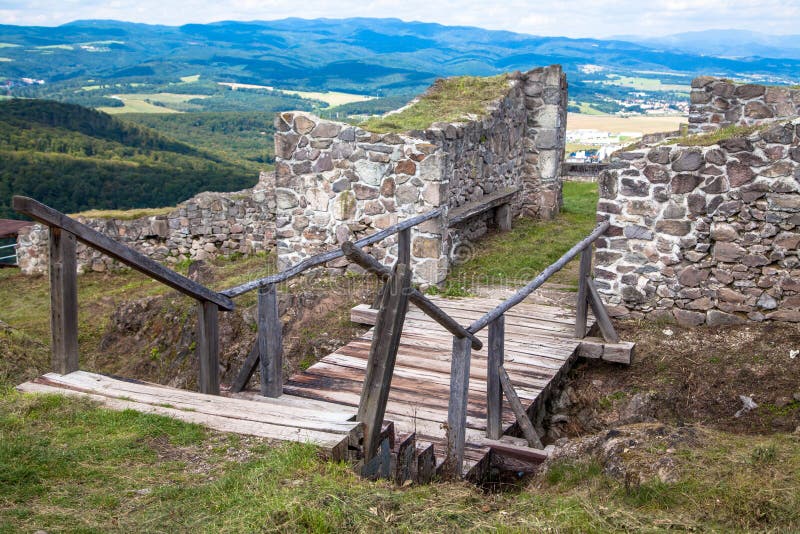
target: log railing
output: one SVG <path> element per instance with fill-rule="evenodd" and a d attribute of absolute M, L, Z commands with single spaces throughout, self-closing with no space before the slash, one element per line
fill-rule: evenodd
<path fill-rule="evenodd" d="M 166 285 L 197 300 L 198 328 L 196 348 L 199 364 L 199 390 L 204 393 L 219 394 L 218 335 L 218 310 L 229 311 L 234 309 L 234 304 L 229 297 L 218 293 L 161 265 L 155 261 L 48 206 L 27 197 L 15 196 L 12 202 L 15 210 L 36 220 L 49 227 L 52 353 L 52 368 L 58 373 L 65 374 L 79 370 L 78 341 L 78 310 L 76 242 L 80 241 Z"/>
<path fill-rule="evenodd" d="M 586 336 L 587 309 L 590 305 L 604 336 L 608 341 L 617 342 L 618 338 L 590 276 L 593 243 L 611 226 L 608 222 L 602 222 L 588 235 L 512 296 L 476 320 L 465 329 L 473 335 L 488 326 L 487 383 L 487 439 L 498 440 L 502 435 L 502 404 L 504 395 L 508 400 L 523 434 L 531 447 L 541 448 L 541 442 L 522 404 L 517 396 L 504 366 L 505 323 L 504 314 L 526 298 L 575 257 L 581 253 L 575 334 L 578 339 Z M 446 466 L 452 477 L 461 473 L 463 462 L 467 409 L 471 347 L 462 337 L 454 336 L 448 416 L 448 458 Z"/>

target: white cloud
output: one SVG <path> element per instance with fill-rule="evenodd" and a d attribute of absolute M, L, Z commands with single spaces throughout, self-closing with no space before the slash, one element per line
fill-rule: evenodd
<path fill-rule="evenodd" d="M 487 2 L 483 0 L 376 0 L 369 2 L 346 0 L 335 2 L 320 0 L 232 0 L 225 2 L 210 0 L 184 0 L 180 2 L 152 0 L 0 0 L 0 24 L 55 25 L 79 19 L 112 19 L 174 25 L 192 22 L 209 22 L 223 20 L 270 20 L 294 16 L 303 18 L 392 17 L 453 25 L 466 25 L 543 35 L 563 35 L 573 37 L 602 37 L 621 34 L 663 35 L 685 31 L 715 28 L 736 28 L 780 34 L 800 33 L 800 5 L 794 0 L 756 0 L 744 2 L 740 0 L 651 0 L 644 5 L 637 0 L 604 1 L 507 0 L 503 2 Z"/>

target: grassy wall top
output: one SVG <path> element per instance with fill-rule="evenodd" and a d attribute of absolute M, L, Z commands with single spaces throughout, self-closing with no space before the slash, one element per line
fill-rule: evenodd
<path fill-rule="evenodd" d="M 487 105 L 503 96 L 508 89 L 508 74 L 504 74 L 492 77 L 478 77 L 464 76 L 437 80 L 418 101 L 402 111 L 385 117 L 370 119 L 359 125 L 364 129 L 376 133 L 400 133 L 412 130 L 423 130 L 429 127 L 435 122 L 456 122 L 468 114 L 485 115 Z"/>

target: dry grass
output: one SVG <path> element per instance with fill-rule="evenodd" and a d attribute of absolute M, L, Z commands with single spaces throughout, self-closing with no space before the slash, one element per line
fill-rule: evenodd
<path fill-rule="evenodd" d="M 82 217 L 92 219 L 107 219 L 132 220 L 147 217 L 166 215 L 176 210 L 176 207 L 163 207 L 161 208 L 142 208 L 126 210 L 89 210 L 74 214 L 70 214 L 70 217 Z"/>

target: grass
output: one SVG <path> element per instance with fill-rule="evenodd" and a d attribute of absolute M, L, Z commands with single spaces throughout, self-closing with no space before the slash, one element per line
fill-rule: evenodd
<path fill-rule="evenodd" d="M 72 218 L 78 216 L 87 218 L 102 219 L 132 220 L 147 217 L 166 215 L 174 211 L 176 207 L 163 207 L 161 208 L 145 208 L 125 210 L 89 210 L 75 214 L 70 215 Z"/>
<path fill-rule="evenodd" d="M 683 146 L 709 146 L 717 144 L 721 141 L 737 137 L 746 137 L 771 125 L 761 125 L 743 126 L 731 125 L 708 133 L 702 134 L 688 135 L 669 141 L 669 144 L 677 144 Z"/>
<path fill-rule="evenodd" d="M 757 437 L 708 432 L 701 445 L 676 445 L 673 456 L 678 465 L 678 479 L 669 483 L 657 479 L 625 481 L 608 477 L 599 461 L 591 456 L 579 461 L 559 460 L 542 476 L 505 486 L 505 491 L 489 493 L 466 483 L 439 483 L 401 488 L 357 478 L 345 464 L 322 461 L 313 447 L 302 444 L 274 445 L 259 439 L 225 435 L 160 416 L 104 409 L 84 400 L 51 395 L 23 395 L 8 390 L 0 395 L 0 532 L 34 531 L 127 532 L 484 532 L 589 532 L 687 530 L 726 532 L 749 531 L 796 531 L 800 526 L 800 456 L 796 438 L 789 436 Z M 665 451 L 632 448 L 624 457 L 623 466 L 657 461 Z"/>
<path fill-rule="evenodd" d="M 691 89 L 690 85 L 674 84 L 664 84 L 659 79 L 639 77 L 634 77 L 622 76 L 614 74 L 607 74 L 608 80 L 591 82 L 607 85 L 613 85 L 627 87 L 644 91 L 651 91 L 662 92 L 673 91 L 689 93 Z"/>
<path fill-rule="evenodd" d="M 501 97 L 508 89 L 508 76 L 504 74 L 492 77 L 476 77 L 466 76 L 440 79 L 414 104 L 400 112 L 384 117 L 370 119 L 360 124 L 362 128 L 376 133 L 403 132 L 411 130 L 424 130 L 435 122 L 452 122 L 462 120 L 468 115 L 484 116 L 487 105 Z"/>
<path fill-rule="evenodd" d="M 465 263 L 454 268 L 440 292 L 447 296 L 463 296 L 480 287 L 495 285 L 523 285 L 533 278 L 589 233 L 595 226 L 595 212 L 597 200 L 597 185 L 593 183 L 565 182 L 563 188 L 564 205 L 561 213 L 553 221 L 536 221 L 528 219 L 516 219 L 510 232 L 496 233 L 476 243 L 474 255 Z M 577 287 L 576 259 L 552 277 L 551 281 Z"/>

